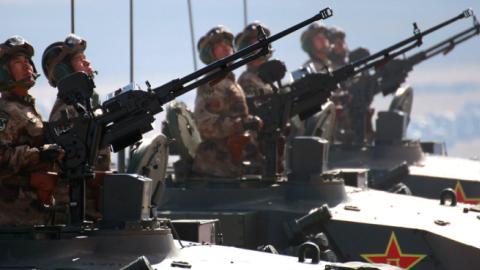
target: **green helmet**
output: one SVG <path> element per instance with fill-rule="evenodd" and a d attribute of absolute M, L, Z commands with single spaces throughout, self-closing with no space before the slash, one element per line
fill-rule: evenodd
<path fill-rule="evenodd" d="M 70 63 L 71 58 L 76 54 L 84 52 L 88 43 L 83 39 L 73 34 L 69 34 L 64 42 L 57 42 L 53 43 L 46 48 L 42 56 L 42 67 L 43 71 L 49 82 L 50 86 L 56 87 L 57 83 L 63 78 L 68 75 L 74 72 L 73 68 Z"/>
<path fill-rule="evenodd" d="M 327 27 L 322 24 L 318 22 L 314 22 L 302 33 L 301 37 L 301 41 L 302 49 L 310 55 L 313 53 L 313 47 L 312 40 L 314 36 L 320 33 L 323 34 L 326 38 L 328 35 L 328 31 Z"/>
<path fill-rule="evenodd" d="M 263 24 L 258 21 L 254 21 L 254 22 L 246 26 L 243 31 L 239 33 L 235 36 L 234 43 L 237 50 L 240 50 L 249 46 L 250 45 L 254 44 L 257 40 L 258 32 L 258 27 L 262 27 L 265 33 L 266 37 L 269 37 L 271 34 L 270 30 Z M 267 55 L 266 54 L 265 59 L 267 59 L 271 57 L 271 53 Z"/>
<path fill-rule="evenodd" d="M 221 25 L 220 25 L 213 28 L 204 35 L 200 39 L 197 44 L 197 50 L 198 48 L 200 58 L 202 62 L 208 65 L 216 60 L 213 54 L 213 45 L 221 41 L 225 41 L 233 47 L 233 35 L 228 29 Z"/>
<path fill-rule="evenodd" d="M 10 72 L 8 65 L 8 61 L 13 57 L 19 54 L 22 54 L 28 57 L 29 61 L 33 68 L 34 74 L 34 80 L 38 77 L 35 66 L 32 60 L 34 53 L 34 49 L 25 39 L 20 36 L 13 36 L 0 45 L 0 91 L 7 90 L 20 85 L 24 87 L 30 88 L 34 85 L 35 81 L 31 82 L 15 81 Z"/>
<path fill-rule="evenodd" d="M 345 31 L 344 31 L 340 28 L 333 26 L 329 28 L 328 29 L 327 38 L 329 39 L 330 43 L 334 43 L 336 40 L 341 39 L 345 39 L 346 35 Z"/>

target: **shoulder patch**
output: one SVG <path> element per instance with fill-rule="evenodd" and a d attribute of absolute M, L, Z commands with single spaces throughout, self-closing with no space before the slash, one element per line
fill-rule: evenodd
<path fill-rule="evenodd" d="M 0 132 L 4 131 L 6 129 L 9 118 L 9 115 L 7 113 L 3 112 L 0 111 Z"/>

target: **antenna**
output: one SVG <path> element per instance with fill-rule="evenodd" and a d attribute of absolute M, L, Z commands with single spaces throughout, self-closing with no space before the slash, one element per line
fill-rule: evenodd
<path fill-rule="evenodd" d="M 130 60 L 130 83 L 134 83 L 134 22 L 133 24 L 134 19 L 133 12 L 134 14 L 134 9 L 133 0 L 129 0 L 129 16 L 130 44 L 129 56 Z M 117 165 L 118 172 L 125 172 L 126 170 L 126 157 L 125 150 L 122 150 L 118 152 L 117 160 L 118 166 Z"/>
<path fill-rule="evenodd" d="M 246 27 L 248 23 L 248 13 L 247 0 L 243 0 L 244 12 L 244 27 Z"/>
<path fill-rule="evenodd" d="M 189 18 L 190 32 L 191 38 L 192 54 L 194 69 L 196 72 L 197 70 L 197 63 L 196 56 L 195 41 L 194 32 L 193 17 L 192 13 L 191 0 L 187 0 L 188 10 Z"/>
<path fill-rule="evenodd" d="M 75 33 L 75 0 L 71 0 L 71 31 L 69 32 L 74 33 Z"/>
<path fill-rule="evenodd" d="M 134 11 L 133 0 L 130 0 L 130 82 L 133 83 L 134 81 L 134 27 L 133 23 L 134 17 L 133 13 Z"/>

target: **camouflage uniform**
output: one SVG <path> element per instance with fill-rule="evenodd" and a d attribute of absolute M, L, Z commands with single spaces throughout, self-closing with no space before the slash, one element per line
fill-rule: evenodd
<path fill-rule="evenodd" d="M 314 67 L 316 72 L 321 73 L 327 73 L 331 71 L 332 71 L 332 63 L 328 60 L 323 61 L 319 59 L 312 58 L 303 64 L 304 67 L 308 66 L 312 66 Z"/>
<path fill-rule="evenodd" d="M 328 50 L 325 53 L 325 59 L 320 59 L 315 55 L 314 50 L 313 38 L 319 34 L 323 34 L 327 40 L 328 38 L 328 31 L 327 27 L 323 25 L 318 22 L 314 22 L 301 35 L 301 43 L 302 49 L 310 56 L 309 60 L 304 63 L 302 67 L 313 67 L 316 73 L 328 73 L 332 71 L 331 68 L 332 62 L 327 58 L 326 58 Z M 301 136 L 305 134 L 305 131 L 315 129 L 316 123 L 321 116 L 321 112 L 320 112 L 302 122 L 298 117 L 293 118 L 291 122 L 292 124 L 292 136 Z"/>
<path fill-rule="evenodd" d="M 245 132 L 244 123 L 248 121 L 252 116 L 249 115 L 244 93 L 240 85 L 236 83 L 234 73 L 229 73 L 226 77 L 216 81 L 212 81 L 198 88 L 195 102 L 194 119 L 201 135 L 202 141 L 198 147 L 195 156 L 193 166 L 193 170 L 196 174 L 223 177 L 237 177 L 243 175 L 243 161 L 247 159 L 252 160 L 255 164 L 259 158 L 257 148 L 251 136 L 245 136 Z M 204 63 L 209 64 L 215 60 L 212 53 L 213 46 L 216 42 L 223 41 L 232 42 L 234 36 L 223 27 L 215 27 L 204 36 L 200 40 L 198 45 L 200 53 L 200 57 Z M 232 149 L 240 147 L 240 156 L 235 156 Z"/>
<path fill-rule="evenodd" d="M 331 62 L 331 67 L 334 71 L 342 67 L 348 63 L 348 59 L 349 55 L 348 49 L 345 47 L 345 50 L 340 54 L 338 54 L 335 50 L 336 45 L 335 45 L 337 41 L 343 41 L 342 43 L 346 46 L 345 39 L 346 35 L 344 31 L 336 27 L 329 27 L 327 36 L 329 40 L 332 47 L 328 55 L 328 57 Z"/>
<path fill-rule="evenodd" d="M 33 175 L 55 170 L 53 162 L 41 161 L 41 147 L 44 146 L 43 127 L 42 118 L 34 106 L 34 99 L 30 96 L 19 96 L 10 91 L 16 82 L 11 79 L 5 59 L 9 57 L 5 52 L 12 48 L 3 47 L 8 41 L 0 46 L 0 56 L 3 56 L 0 74 L 2 76 L 0 104 L 0 225 L 24 225 L 45 224 L 50 215 L 40 209 L 40 204 L 37 199 L 37 191 L 33 184 Z M 22 46 L 28 50 L 19 52 L 32 59 L 33 49 L 26 41 Z M 26 86 L 18 83 L 27 89 L 34 85 Z M 50 192 L 48 198 L 53 199 Z M 14 56 L 18 51 L 9 55 Z"/>
<path fill-rule="evenodd" d="M 87 45 L 86 41 L 75 35 L 69 35 L 64 42 L 56 42 L 47 47 L 42 56 L 42 67 L 46 77 L 47 77 L 51 86 L 56 87 L 58 82 L 66 76 L 75 72 L 69 61 L 75 54 L 84 52 Z M 61 116 L 61 112 L 65 110 L 71 117 L 77 117 L 78 113 L 74 106 L 65 104 L 61 99 L 57 98 L 50 114 L 49 121 L 57 121 Z M 99 171 L 110 171 L 111 155 L 109 147 L 100 150 L 95 165 L 95 169 Z M 95 92 L 94 95 L 93 106 L 98 106 L 98 96 Z"/>
<path fill-rule="evenodd" d="M 29 96 L 22 98 L 12 94 L 5 92 L 0 99 L 0 148 L 0 162 L 1 166 L 0 177 L 0 224 L 26 224 L 30 225 L 39 224 L 45 224 L 49 216 L 38 207 L 32 207 L 32 203 L 35 203 L 37 198 L 34 188 L 30 185 L 30 177 L 32 173 L 52 169 L 54 165 L 40 162 L 39 155 L 39 149 L 43 144 L 43 123 L 40 115 L 35 108 L 33 99 Z"/>
<path fill-rule="evenodd" d="M 333 92 L 331 98 L 335 105 L 336 116 L 335 117 L 335 124 L 334 141 L 346 143 L 350 143 L 353 139 L 351 112 L 351 107 L 352 97 L 348 91 L 350 82 L 348 81 L 340 84 L 340 87 Z M 341 55 L 334 51 L 337 41 L 345 39 L 345 33 L 337 27 L 330 27 L 325 30 L 325 32 L 330 44 L 330 49 L 328 53 L 328 60 L 329 70 L 332 71 L 336 70 L 344 66 L 348 61 L 348 51 Z"/>
<path fill-rule="evenodd" d="M 346 81 L 341 85 L 342 91 L 337 92 L 333 100 L 337 107 L 337 117 L 335 137 L 336 141 L 346 144 L 360 144 L 364 143 L 367 133 L 371 132 L 368 127 L 372 111 L 369 107 L 373 96 L 369 97 L 369 93 L 373 90 L 369 87 L 375 87 L 370 80 L 357 76 Z M 343 67 L 349 62 L 350 53 L 345 43 L 345 39 L 346 35 L 344 31 L 335 27 L 330 27 L 328 37 L 332 45 L 343 44 L 343 49 L 339 52 L 332 48 L 329 57 L 332 62 L 333 68 L 336 69 Z M 363 58 L 362 53 L 354 53 L 359 56 L 353 56 Z M 360 60 L 356 58 L 355 61 Z"/>
<path fill-rule="evenodd" d="M 270 85 L 263 82 L 258 75 L 258 69 L 254 67 L 248 67 L 247 70 L 242 73 L 238 80 L 239 85 L 241 86 L 245 93 L 246 97 L 252 97 L 265 95 L 272 94 L 273 90 Z"/>
<path fill-rule="evenodd" d="M 78 116 L 77 111 L 74 106 L 65 104 L 61 99 L 57 98 L 55 102 L 49 117 L 50 122 L 58 120 L 61 116 L 61 112 L 65 110 L 69 116 L 74 117 Z M 109 171 L 111 162 L 111 152 L 109 147 L 107 147 L 99 150 L 97 159 L 95 163 L 95 170 L 100 171 Z"/>
<path fill-rule="evenodd" d="M 258 75 L 258 67 L 260 66 L 255 66 L 249 63 L 246 70 L 239 76 L 238 82 L 244 91 L 245 95 L 248 97 L 252 97 L 264 95 L 273 93 L 273 89 L 270 85 L 263 82 Z M 270 30 L 264 25 L 256 21 L 246 26 L 245 29 L 236 36 L 234 42 L 237 50 L 240 50 L 256 42 L 257 40 L 258 31 L 257 28 L 261 26 L 264 31 L 266 36 L 270 36 Z M 271 54 L 268 55 L 256 60 L 257 61 L 266 62 L 271 56 Z"/>
<path fill-rule="evenodd" d="M 320 73 L 326 73 L 331 70 L 331 66 L 332 64 L 328 58 L 323 59 L 319 59 L 315 55 L 314 50 L 315 50 L 313 42 L 314 37 L 319 34 L 323 34 L 328 41 L 328 31 L 327 27 L 317 22 L 310 25 L 301 35 L 301 41 L 302 49 L 309 55 L 310 59 L 303 66 L 313 65 L 316 71 Z M 328 52 L 328 48 L 326 48 L 325 56 Z"/>

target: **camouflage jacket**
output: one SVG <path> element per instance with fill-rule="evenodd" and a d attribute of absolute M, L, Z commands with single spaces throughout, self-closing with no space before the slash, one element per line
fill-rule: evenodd
<path fill-rule="evenodd" d="M 258 69 L 249 66 L 246 71 L 242 73 L 238 80 L 238 82 L 244 91 L 245 95 L 248 97 L 254 97 L 273 93 L 273 89 L 270 85 L 263 82 L 258 75 Z"/>
<path fill-rule="evenodd" d="M 248 116 L 248 109 L 242 88 L 236 83 L 234 74 L 230 73 L 226 77 L 219 81 L 214 81 L 201 86 L 197 90 L 197 96 L 195 102 L 194 119 L 198 128 L 203 141 L 198 147 L 195 156 L 193 167 L 194 172 L 203 175 L 210 175 L 222 177 L 233 177 L 242 175 L 242 166 L 241 162 L 236 162 L 229 146 L 233 140 L 237 136 L 241 137 L 244 132 L 243 122 Z M 242 159 L 254 155 L 255 147 L 245 147 L 245 149 L 253 150 L 248 153 L 244 153 Z M 248 143 L 248 145 L 255 144 L 252 142 Z"/>
<path fill-rule="evenodd" d="M 44 143 L 42 118 L 34 106 L 34 100 L 31 96 L 21 97 L 4 91 L 0 100 L 0 224 L 40 224 L 46 222 L 46 216 L 37 209 L 32 209 L 32 201 L 36 200 L 36 195 L 30 184 L 30 177 L 33 172 L 45 172 L 53 169 L 53 164 L 50 163 L 40 162 L 40 148 Z"/>
<path fill-rule="evenodd" d="M 327 62 L 312 58 L 305 62 L 303 66 L 307 66 L 311 65 L 315 68 L 316 72 L 321 73 L 327 73 L 327 72 L 332 70 L 332 64 L 329 60 L 325 61 Z"/>
<path fill-rule="evenodd" d="M 0 163 L 3 165 L 2 168 L 6 168 L 13 173 L 17 173 L 26 169 L 30 168 L 39 162 L 39 152 L 38 147 L 43 146 L 43 124 L 42 119 L 34 106 L 34 100 L 29 95 L 24 98 L 5 92 L 0 99 L 0 140 L 1 150 Z"/>
<path fill-rule="evenodd" d="M 248 116 L 248 109 L 242 88 L 236 83 L 234 74 L 230 73 L 227 77 L 219 81 L 211 82 L 201 86 L 197 90 L 197 96 L 195 101 L 194 118 L 200 133 L 203 140 L 218 139 L 223 139 L 229 136 L 243 132 L 242 120 Z"/>
<path fill-rule="evenodd" d="M 65 104 L 61 99 L 57 98 L 50 114 L 49 119 L 50 122 L 58 120 L 61 116 L 61 112 L 65 110 L 70 117 L 74 117 L 78 116 L 78 113 L 74 106 Z M 96 159 L 95 169 L 99 171 L 110 171 L 111 155 L 110 149 L 107 146 L 106 148 L 100 149 L 97 160 Z"/>

